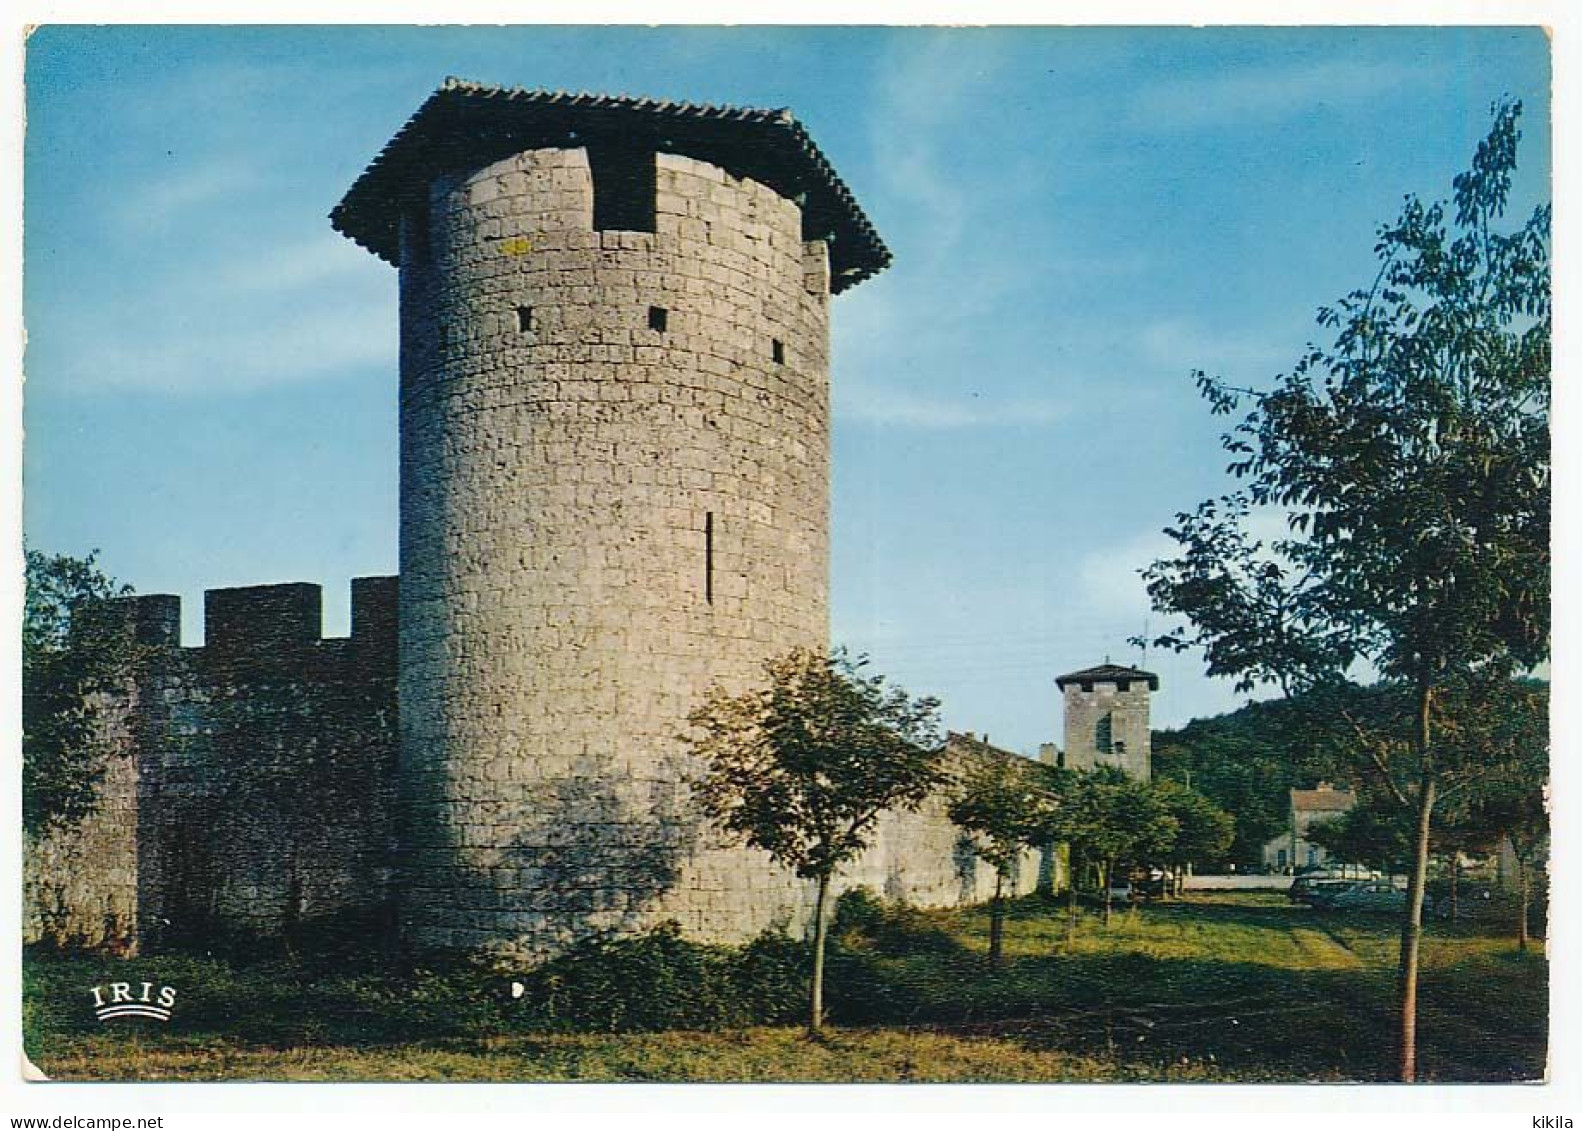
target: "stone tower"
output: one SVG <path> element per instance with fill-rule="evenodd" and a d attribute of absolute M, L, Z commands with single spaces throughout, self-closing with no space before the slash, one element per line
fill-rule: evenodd
<path fill-rule="evenodd" d="M 417 946 L 543 955 L 590 931 L 640 928 L 671 918 L 702 937 L 741 938 L 799 909 L 803 884 L 717 845 L 691 808 L 684 720 L 713 683 L 742 688 L 770 654 L 827 643 L 829 469 L 828 300 L 888 265 L 890 255 L 841 180 L 790 113 L 493 88 L 448 79 L 386 146 L 331 214 L 335 227 L 400 270 L 400 783 L 404 821 L 399 878 L 402 931 Z"/>
<path fill-rule="evenodd" d="M 1151 774 L 1150 694 L 1159 688 L 1158 675 L 1138 669 L 1108 663 L 1061 676 L 1056 681 L 1064 696 L 1065 766 L 1074 769 L 1089 769 L 1103 765 L 1118 766 L 1135 779 L 1149 781 Z"/>

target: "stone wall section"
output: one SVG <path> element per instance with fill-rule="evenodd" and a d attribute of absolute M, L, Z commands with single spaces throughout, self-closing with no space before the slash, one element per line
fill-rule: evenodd
<path fill-rule="evenodd" d="M 70 824 L 52 823 L 37 835 L 25 834 L 23 852 L 23 941 L 135 955 L 139 945 L 138 807 L 139 770 L 131 737 L 136 703 L 130 698 L 119 703 L 103 702 L 99 705 L 107 754 L 97 791 L 95 808 L 86 818 Z"/>
<path fill-rule="evenodd" d="M 46 939 L 128 952 L 142 946 L 211 945 L 271 938 L 314 944 L 391 932 L 387 916 L 394 834 L 392 815 L 396 747 L 395 578 L 361 578 L 353 581 L 353 634 L 347 639 L 321 639 L 319 587 L 286 585 L 210 591 L 206 596 L 206 644 L 200 648 L 180 647 L 180 600 L 164 595 L 129 598 L 146 648 L 129 696 L 105 712 L 112 745 L 98 809 L 83 821 L 27 846 L 27 941 Z"/>
<path fill-rule="evenodd" d="M 29 841 L 25 857 L 25 940 L 129 954 L 144 949 L 287 943 L 310 950 L 336 941 L 396 946 L 394 867 L 402 860 L 393 809 L 396 759 L 396 586 L 394 577 L 353 581 L 353 630 L 349 639 L 320 638 L 318 586 L 286 585 L 209 592 L 206 646 L 181 648 L 179 600 L 164 596 L 130 598 L 147 647 L 142 669 L 125 699 L 103 704 L 108 760 L 98 809 L 84 821 Z M 815 889 L 754 849 L 723 846 L 692 814 L 650 813 L 654 826 L 637 832 L 600 821 L 606 812 L 576 799 L 608 793 L 608 784 L 571 777 L 556 797 L 567 834 L 555 844 L 577 854 L 624 854 L 671 837 L 692 836 L 681 866 L 660 874 L 634 869 L 605 882 L 634 882 L 653 910 L 616 926 L 632 929 L 675 918 L 692 937 L 740 942 L 770 928 L 802 933 L 809 927 Z M 833 891 L 861 887 L 916 906 L 954 906 L 986 900 L 994 893 L 994 875 L 948 818 L 949 789 L 930 797 L 918 811 L 884 813 L 867 852 L 839 873 Z M 546 869 L 535 877 L 539 889 L 497 897 L 518 914 L 539 906 L 564 919 L 567 937 L 592 929 L 565 907 L 583 891 L 578 875 Z M 946 763 L 957 778 L 982 758 L 1016 756 L 953 734 Z M 1017 867 L 1007 894 L 1025 894 L 1049 878 L 1049 861 L 1030 849 Z"/>

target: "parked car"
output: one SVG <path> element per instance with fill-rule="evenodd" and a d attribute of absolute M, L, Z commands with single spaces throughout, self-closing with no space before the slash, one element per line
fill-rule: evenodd
<path fill-rule="evenodd" d="M 1134 889 L 1142 898 L 1147 899 L 1163 898 L 1166 893 L 1166 888 L 1168 880 L 1167 874 L 1160 868 L 1150 868 L 1145 872 L 1134 875 L 1132 881 Z"/>
<path fill-rule="evenodd" d="M 1340 874 L 1323 871 L 1313 871 L 1296 876 L 1287 892 L 1287 896 L 1291 901 L 1313 903 L 1314 897 L 1322 893 L 1330 893 L 1353 885 L 1359 881 L 1347 878 Z"/>
<path fill-rule="evenodd" d="M 1134 890 L 1128 877 L 1124 876 L 1114 876 L 1110 881 L 1108 894 L 1111 903 L 1130 902 L 1133 898 Z"/>
<path fill-rule="evenodd" d="M 1390 881 L 1359 883 L 1344 891 L 1338 892 L 1328 899 L 1324 906 L 1325 910 L 1343 913 L 1387 913 L 1400 914 L 1406 910 L 1408 891 Z M 1424 914 L 1434 914 L 1434 901 L 1424 893 Z"/>
<path fill-rule="evenodd" d="M 1316 910 L 1327 910 L 1331 908 L 1334 900 L 1342 894 L 1362 885 L 1362 881 L 1354 880 L 1327 880 L 1315 886 L 1307 895 L 1304 901 Z"/>

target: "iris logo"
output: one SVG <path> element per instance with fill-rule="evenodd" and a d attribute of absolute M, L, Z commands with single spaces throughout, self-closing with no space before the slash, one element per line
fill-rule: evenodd
<path fill-rule="evenodd" d="M 95 1015 L 102 1022 L 128 1017 L 145 1017 L 169 1022 L 177 991 L 171 986 L 161 986 L 155 993 L 155 983 L 145 981 L 140 983 L 116 982 L 91 988 Z"/>

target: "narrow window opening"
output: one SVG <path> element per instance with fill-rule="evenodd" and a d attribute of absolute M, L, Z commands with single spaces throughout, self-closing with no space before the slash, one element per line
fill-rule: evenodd
<path fill-rule="evenodd" d="M 664 307 L 650 306 L 648 312 L 648 325 L 651 330 L 662 333 L 667 331 L 668 313 Z"/>
<path fill-rule="evenodd" d="M 517 331 L 526 333 L 535 329 L 534 323 L 533 308 L 529 306 L 518 306 L 516 309 Z"/>
<path fill-rule="evenodd" d="M 785 354 L 784 345 L 782 341 L 778 339 L 772 339 L 772 359 L 777 364 L 783 364 L 785 360 Z"/>
<path fill-rule="evenodd" d="M 594 191 L 594 229 L 601 231 L 631 231 L 654 232 L 657 194 L 655 154 L 653 150 L 615 144 L 592 144 L 587 150 Z"/>
<path fill-rule="evenodd" d="M 1105 754 L 1113 753 L 1113 731 L 1112 716 L 1106 712 L 1097 722 L 1095 729 L 1095 747 L 1098 752 Z"/>
<path fill-rule="evenodd" d="M 712 512 L 707 512 L 705 519 L 705 587 L 705 597 L 708 604 L 712 605 L 713 601 L 714 547 L 714 517 Z"/>

